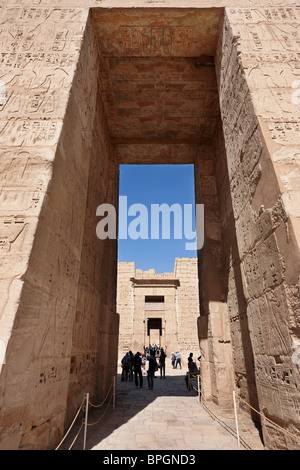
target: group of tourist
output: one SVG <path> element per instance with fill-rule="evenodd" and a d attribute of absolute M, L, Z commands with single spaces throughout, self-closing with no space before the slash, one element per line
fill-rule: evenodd
<path fill-rule="evenodd" d="M 155 372 L 160 368 L 160 378 L 166 378 L 165 373 L 165 368 L 166 354 L 163 348 L 145 348 L 145 352 L 143 353 L 138 352 L 134 354 L 130 351 L 126 353 L 121 362 L 122 364 L 122 374 L 121 381 L 127 382 L 127 380 L 132 381 L 134 376 L 136 388 L 137 386 L 143 387 L 143 371 L 146 367 L 146 361 L 148 361 L 148 369 L 147 374 L 148 388 L 153 390 L 153 380 L 155 376 Z"/>
<path fill-rule="evenodd" d="M 146 364 L 148 361 L 147 379 L 148 385 L 148 389 L 153 389 L 155 374 L 156 371 L 160 370 L 160 378 L 165 380 L 166 376 L 165 374 L 166 360 L 166 354 L 163 348 L 146 347 L 143 354 L 138 351 L 135 355 L 132 351 L 127 352 L 121 361 L 122 367 L 122 372 L 121 381 L 133 381 L 134 377 L 136 387 L 143 388 L 143 373 L 146 369 Z M 185 380 L 188 388 L 188 376 L 192 374 L 197 374 L 198 370 L 197 366 L 193 359 L 193 353 L 190 353 L 188 360 L 188 371 Z M 171 361 L 173 369 L 179 365 L 182 369 L 181 359 L 181 355 L 177 350 L 176 354 L 172 352 Z M 200 361 L 201 357 L 199 355 L 198 360 Z"/>
<path fill-rule="evenodd" d="M 144 347 L 144 353 L 147 357 L 148 354 L 150 354 L 151 350 L 154 351 L 156 357 L 159 357 L 160 355 L 160 353 L 163 348 L 162 348 L 158 345 L 155 344 L 151 345 L 150 343 L 150 346 Z"/>

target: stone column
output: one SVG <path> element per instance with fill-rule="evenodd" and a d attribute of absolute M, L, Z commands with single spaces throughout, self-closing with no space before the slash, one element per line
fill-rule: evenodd
<path fill-rule="evenodd" d="M 200 314 L 198 326 L 202 358 L 201 363 L 203 392 L 206 399 L 212 399 L 221 406 L 232 407 L 233 371 L 232 351 L 229 324 L 226 286 L 224 282 L 224 257 L 221 232 L 220 211 L 215 171 L 214 151 L 212 147 L 208 147 L 198 155 L 198 159 L 195 163 L 195 187 L 196 203 L 204 205 L 204 227 L 205 235 L 203 248 L 198 253 L 198 265 L 200 284 Z"/>

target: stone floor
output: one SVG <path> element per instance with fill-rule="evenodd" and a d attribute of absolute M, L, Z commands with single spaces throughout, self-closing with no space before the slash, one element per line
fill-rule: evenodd
<path fill-rule="evenodd" d="M 237 440 L 234 432 L 235 428 L 234 421 L 224 420 L 225 426 L 216 420 L 199 401 L 196 391 L 187 391 L 184 380 L 186 370 L 175 369 L 167 368 L 166 379 L 160 379 L 159 372 L 156 373 L 153 390 L 149 390 L 146 376 L 144 376 L 144 388 L 137 388 L 133 382 L 122 383 L 118 376 L 118 392 L 115 409 L 110 404 L 104 415 L 105 405 L 98 409 L 89 407 L 89 416 L 88 420 L 90 424 L 98 422 L 98 424 L 87 426 L 86 450 L 233 450 L 237 449 Z M 82 430 L 72 449 L 82 449 L 83 437 Z M 70 433 L 70 438 L 64 442 L 64 448 L 68 447 L 72 439 Z M 248 448 L 242 445 L 241 449 Z M 234 414 L 230 410 L 230 415 Z"/>

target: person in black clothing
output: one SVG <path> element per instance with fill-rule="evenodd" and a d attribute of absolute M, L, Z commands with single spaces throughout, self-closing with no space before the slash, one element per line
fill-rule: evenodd
<path fill-rule="evenodd" d="M 163 348 L 161 348 L 161 351 L 159 359 L 160 369 L 160 377 L 162 380 L 162 376 L 165 380 L 165 363 L 166 355 Z"/>
<path fill-rule="evenodd" d="M 129 381 L 132 382 L 133 382 L 133 365 L 134 355 L 132 351 L 131 350 L 129 351 L 130 361 L 129 377 Z"/>
<path fill-rule="evenodd" d="M 192 352 L 188 358 L 188 371 L 185 377 L 185 381 L 187 389 L 189 389 L 188 378 L 191 377 L 197 377 L 199 371 L 196 364 L 193 360 L 193 355 Z"/>
<path fill-rule="evenodd" d="M 155 351 L 151 349 L 150 353 L 151 354 L 147 356 L 147 360 L 149 361 L 149 365 L 147 373 L 148 387 L 149 389 L 153 389 L 153 383 L 154 373 L 157 369 L 157 365 L 155 357 Z"/>
<path fill-rule="evenodd" d="M 141 353 L 139 352 L 137 352 L 134 357 L 133 362 L 133 367 L 135 378 L 135 384 L 137 388 L 139 384 L 141 389 L 143 385 L 143 379 L 142 370 L 141 368 L 142 364 Z M 139 377 L 139 381 L 138 379 Z"/>

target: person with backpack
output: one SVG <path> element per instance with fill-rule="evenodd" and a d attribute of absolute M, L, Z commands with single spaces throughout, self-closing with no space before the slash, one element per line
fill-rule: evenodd
<path fill-rule="evenodd" d="M 131 358 L 129 353 L 127 352 L 123 358 L 121 362 L 122 366 L 122 376 L 121 381 L 123 381 L 127 382 L 130 369 L 131 365 Z"/>
<path fill-rule="evenodd" d="M 175 368 L 176 356 L 173 351 L 172 354 L 171 359 L 173 370 Z"/>

